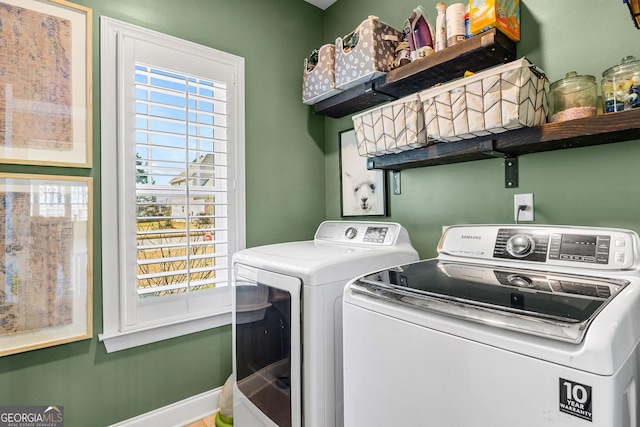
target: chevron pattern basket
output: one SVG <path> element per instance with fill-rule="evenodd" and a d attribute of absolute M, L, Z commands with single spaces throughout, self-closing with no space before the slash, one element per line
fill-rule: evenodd
<path fill-rule="evenodd" d="M 422 103 L 417 94 L 414 94 L 357 115 L 352 116 L 359 154 L 363 156 L 373 156 L 403 151 L 427 145 L 426 131 Z"/>
<path fill-rule="evenodd" d="M 549 83 L 544 73 L 525 59 L 521 59 L 503 65 L 491 68 L 463 79 L 458 80 L 421 92 L 419 96 L 422 102 L 428 138 L 444 142 L 450 142 L 498 133 L 526 126 L 537 126 L 545 123 L 548 109 L 547 96 Z"/>

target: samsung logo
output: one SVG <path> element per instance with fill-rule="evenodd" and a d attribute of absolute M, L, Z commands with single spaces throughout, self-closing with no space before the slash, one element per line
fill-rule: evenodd
<path fill-rule="evenodd" d="M 478 235 L 463 235 L 462 234 L 461 239 L 465 239 L 480 240 L 482 237 Z"/>

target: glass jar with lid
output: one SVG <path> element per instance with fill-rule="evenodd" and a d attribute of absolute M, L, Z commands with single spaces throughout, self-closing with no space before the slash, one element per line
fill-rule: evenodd
<path fill-rule="evenodd" d="M 597 85 L 595 77 L 590 75 L 578 75 L 574 70 L 567 73 L 565 78 L 552 83 L 549 90 L 549 122 L 557 122 L 592 116 L 596 115 L 597 93 Z"/>
<path fill-rule="evenodd" d="M 628 56 L 622 59 L 621 64 L 610 68 L 603 72 L 603 78 L 601 82 L 602 94 L 605 113 L 614 112 L 633 108 L 640 107 L 640 60 L 636 60 L 635 56 Z"/>

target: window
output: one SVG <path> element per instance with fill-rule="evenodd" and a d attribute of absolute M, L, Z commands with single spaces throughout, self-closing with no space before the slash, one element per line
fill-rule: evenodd
<path fill-rule="evenodd" d="M 228 179 L 227 175 L 228 143 L 227 133 L 226 84 L 191 77 L 136 63 L 135 86 L 136 118 L 135 122 L 136 138 L 136 251 L 137 265 L 136 288 L 139 297 L 159 297 L 191 292 L 229 285 L 228 221 L 227 198 Z"/>
<path fill-rule="evenodd" d="M 100 337 L 109 352 L 230 323 L 230 298 L 231 255 L 244 246 L 244 118 L 243 59 L 215 50 L 103 17 L 101 21 L 102 133 L 103 317 L 104 330 Z"/>

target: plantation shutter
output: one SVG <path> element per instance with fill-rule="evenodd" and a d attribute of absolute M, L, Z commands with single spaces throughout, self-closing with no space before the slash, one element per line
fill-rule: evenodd
<path fill-rule="evenodd" d="M 101 140 L 100 179 L 102 248 L 101 252 L 103 331 L 98 335 L 108 353 L 231 324 L 231 294 L 229 284 L 232 254 L 245 247 L 244 123 L 244 59 L 229 53 L 102 16 L 100 20 Z"/>
<path fill-rule="evenodd" d="M 124 39 L 125 45 L 133 43 L 133 49 L 125 49 L 123 63 L 127 72 L 123 85 L 125 104 L 122 163 L 125 167 L 120 181 L 122 200 L 126 218 L 130 218 L 120 231 L 126 245 L 122 260 L 126 277 L 124 325 L 134 328 L 160 320 L 184 318 L 211 311 L 211 307 L 229 305 L 230 255 L 235 249 L 229 237 L 233 222 L 233 210 L 229 202 L 229 194 L 233 189 L 231 157 L 233 153 L 229 94 L 233 84 L 232 68 L 205 57 L 198 61 L 177 50 L 140 40 Z M 218 297 L 223 290 L 225 298 Z"/>
<path fill-rule="evenodd" d="M 160 297 L 228 285 L 227 170 L 227 119 L 226 104 L 227 92 L 225 84 L 169 72 L 141 64 L 136 64 L 136 162 L 136 190 L 137 292 L 140 297 Z"/>

